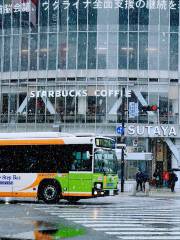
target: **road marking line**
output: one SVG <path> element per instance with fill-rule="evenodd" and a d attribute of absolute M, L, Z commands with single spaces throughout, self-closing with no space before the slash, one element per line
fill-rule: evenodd
<path fill-rule="evenodd" d="M 180 239 L 179 236 L 160 236 L 160 239 L 159 236 L 117 236 L 117 238 L 124 240 L 171 240 L 169 239 L 174 240 L 178 240 Z"/>
<path fill-rule="evenodd" d="M 163 236 L 165 233 L 168 237 L 169 235 L 169 240 L 172 238 L 170 237 L 174 235 L 176 236 L 180 236 L 180 232 L 170 232 L 166 231 L 162 232 L 121 232 L 123 231 L 119 232 L 107 232 L 106 230 L 106 234 L 113 235 L 144 235 L 142 236 L 147 235 L 156 235 L 160 236 L 161 235 Z"/>
<path fill-rule="evenodd" d="M 98 215 L 111 217 L 116 217 L 123 216 L 123 215 L 131 217 L 136 216 L 134 217 L 138 216 L 142 216 L 145 217 L 143 216 L 159 217 L 168 217 L 179 218 L 179 216 L 176 216 L 176 215 L 172 213 L 173 214 L 160 214 L 162 213 L 153 214 L 149 213 L 151 214 L 144 213 L 146 214 L 142 213 L 137 214 L 123 213 L 125 214 L 121 213 L 117 213 L 119 214 L 115 213 L 109 214 L 105 212 L 103 213 L 96 211 L 92 211 L 88 213 L 90 213 L 90 215 L 92 215 L 96 212 L 100 214 Z M 74 215 L 80 216 L 85 215 L 85 212 L 81 211 L 83 212 L 76 212 L 78 213 L 71 212 L 67 213 L 62 211 L 61 213 L 60 211 L 61 215 L 68 216 L 73 214 Z"/>
<path fill-rule="evenodd" d="M 130 223 L 128 224 L 129 223 L 125 224 L 119 223 L 120 224 L 115 223 L 111 223 L 110 225 L 110 223 L 106 224 L 102 224 L 100 223 L 98 224 L 83 224 L 84 226 L 89 227 L 105 227 L 105 226 L 109 227 L 113 227 L 114 225 L 114 227 L 119 226 L 129 226 L 127 225 L 131 226 L 134 225 Z M 135 223 L 133 224 L 140 225 L 139 223 Z"/>
<path fill-rule="evenodd" d="M 166 228 L 152 228 L 142 227 L 144 226 L 140 227 L 133 227 L 129 229 L 127 225 L 127 227 L 126 229 L 124 225 L 121 227 L 111 227 L 109 232 L 111 231 L 123 231 L 121 230 L 125 231 L 127 230 L 128 232 L 136 230 L 137 231 L 145 231 L 150 232 L 148 231 L 152 232 L 150 231 L 159 232 L 164 232 L 166 231 L 171 232 L 176 230 L 180 230 L 180 228 L 172 228 L 174 229 Z M 105 228 L 102 227 L 96 228 L 97 227 L 93 228 L 94 230 L 99 231 L 108 231 L 108 228 L 107 227 Z M 133 231 L 132 234 L 134 233 Z M 118 232 L 120 233 L 122 232 Z"/>
<path fill-rule="evenodd" d="M 84 223 L 84 220 L 91 221 L 96 221 L 98 222 L 102 220 L 103 221 L 109 222 L 111 221 L 115 222 L 113 221 L 127 222 L 125 221 L 130 222 L 137 222 L 139 221 L 152 222 L 150 221 L 154 222 L 159 223 L 157 222 L 168 223 L 175 223 L 173 222 L 179 223 L 180 221 L 180 220 L 172 219 L 159 219 L 160 221 L 157 221 L 158 219 L 148 218 L 134 218 L 130 219 L 125 217 L 125 216 L 121 218 L 108 218 L 107 220 L 107 217 L 95 217 L 95 219 L 92 215 L 92 217 L 67 217 L 66 219 L 70 220 L 74 220 L 81 221 L 80 219 L 84 219 L 82 220 Z M 57 217 L 64 218 L 63 216 L 59 216 Z"/>
<path fill-rule="evenodd" d="M 157 221 L 149 220 L 148 221 L 141 219 L 143 220 L 135 220 L 137 221 L 133 220 L 132 221 L 126 220 L 123 221 L 119 220 L 114 220 L 108 221 L 110 220 L 103 221 L 105 220 L 101 220 L 95 221 L 97 220 L 90 220 L 92 219 L 88 220 L 84 219 L 85 220 L 79 220 L 68 218 L 67 219 L 67 220 L 71 220 L 76 222 L 77 223 L 123 223 L 121 224 L 128 223 L 144 223 L 144 224 L 146 223 L 159 223 L 159 220 L 158 222 Z M 168 221 L 163 221 L 163 222 L 161 221 L 160 223 L 179 223 L 180 221 L 176 222 L 172 221 L 171 222 L 167 220 Z"/>

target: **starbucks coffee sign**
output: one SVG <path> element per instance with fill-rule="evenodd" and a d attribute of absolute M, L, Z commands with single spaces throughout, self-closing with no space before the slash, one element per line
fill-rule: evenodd
<path fill-rule="evenodd" d="M 125 130 L 127 136 L 131 136 L 148 137 L 176 137 L 177 135 L 177 128 L 176 126 L 166 125 L 157 125 L 159 126 L 153 125 L 127 125 L 126 130 L 126 132 Z"/>
<path fill-rule="evenodd" d="M 30 94 L 30 98 L 40 98 L 38 97 L 45 98 L 51 98 L 68 97 L 85 97 L 89 96 L 88 94 L 88 90 L 86 89 L 79 89 L 81 90 L 73 89 L 66 90 L 62 89 L 57 89 L 55 90 L 51 90 L 47 91 L 45 90 L 35 91 L 31 91 Z M 123 93 L 122 94 L 122 89 L 118 90 L 104 89 L 99 89 L 101 90 L 96 89 L 91 95 L 91 96 L 102 97 L 122 97 Z M 126 98 L 131 97 L 131 90 L 126 90 L 125 93 Z"/>

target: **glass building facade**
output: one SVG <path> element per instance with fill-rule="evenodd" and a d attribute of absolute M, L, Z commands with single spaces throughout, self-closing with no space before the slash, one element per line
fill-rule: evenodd
<path fill-rule="evenodd" d="M 180 106 L 179 93 L 180 89 L 179 80 L 179 65 L 180 53 L 179 36 L 180 32 L 179 27 L 180 16 L 179 11 L 179 1 L 123 0 L 79 0 L 26 0 L 0 0 L 0 120 L 0 131 L 40 131 L 58 129 L 64 132 L 93 132 L 118 137 L 117 128 L 122 123 L 122 98 L 121 91 L 123 86 L 132 93 L 125 100 L 125 121 L 127 126 L 156 126 L 175 127 L 177 134 L 168 135 L 169 139 L 173 137 L 172 144 L 179 140 L 179 116 Z M 127 135 L 127 143 L 132 147 L 132 151 L 145 152 L 153 151 L 154 146 L 166 136 L 169 130 L 165 131 L 161 133 L 157 132 L 150 138 L 142 134 Z M 142 107 L 149 104 L 158 106 L 158 111 L 153 113 L 143 112 Z M 167 151 L 159 161 L 169 158 Z M 171 167 L 167 160 L 163 168 Z M 137 140 L 137 144 L 132 143 Z"/>

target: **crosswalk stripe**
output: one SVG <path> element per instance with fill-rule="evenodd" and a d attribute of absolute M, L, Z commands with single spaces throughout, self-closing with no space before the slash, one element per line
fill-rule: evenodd
<path fill-rule="evenodd" d="M 132 207 L 113 207 L 109 208 L 105 207 L 103 209 L 107 211 L 110 210 L 129 210 L 129 211 L 133 210 L 144 211 L 156 210 L 167 211 L 174 211 L 174 207 L 169 206 L 169 208 L 165 208 L 163 209 L 159 207 L 142 206 L 144 208 L 138 208 L 141 206 L 130 208 Z M 73 208 L 74 211 L 78 211 L 79 209 L 88 210 L 94 209 L 94 207 L 89 207 L 91 206 L 85 207 L 80 207 L 77 205 L 62 205 L 64 206 L 56 205 L 50 205 L 46 206 L 44 205 L 40 206 L 35 205 L 37 206 L 33 208 L 36 209 L 41 209 L 43 210 L 55 208 L 60 210 L 61 209 L 68 211 L 69 210 L 70 212 Z M 97 207 L 96 205 L 96 209 L 100 209 L 101 211 L 102 207 Z M 180 211 L 180 210 L 176 209 L 178 211 Z M 24 205 L 23 203 L 22 205 Z"/>
<path fill-rule="evenodd" d="M 113 223 L 109 224 L 90 224 L 84 223 L 83 225 L 87 227 L 119 227 L 117 226 L 121 227 L 119 226 L 126 227 L 124 226 L 128 227 L 132 226 L 130 227 L 137 225 L 137 226 L 141 224 L 137 223 L 132 223 L 134 224 L 128 223 L 114 224 Z"/>
<path fill-rule="evenodd" d="M 122 221 L 126 219 L 126 220 L 130 221 L 139 220 L 154 220 L 158 221 L 159 220 L 161 221 L 166 220 L 167 222 L 167 217 L 157 217 L 157 218 L 140 216 L 132 217 L 131 218 L 126 216 L 122 216 L 111 218 L 107 216 L 102 217 L 86 216 L 81 216 L 83 217 L 77 216 L 77 217 L 74 215 L 66 217 L 62 215 L 59 215 L 54 213 L 54 214 L 51 215 L 56 215 L 61 218 L 65 218 L 64 217 L 70 220 L 70 219 L 72 220 L 85 219 L 90 220 L 88 219 L 97 220 L 114 220 L 112 221 L 117 220 L 122 220 Z M 169 218 L 168 216 L 168 221 L 172 222 L 170 221 L 178 222 L 180 221 L 180 217 L 176 219 L 172 217 L 173 218 Z"/>
<path fill-rule="evenodd" d="M 124 225 L 121 227 L 116 227 L 110 228 L 111 232 L 112 230 L 115 231 L 123 231 L 121 230 L 126 231 L 126 230 L 129 231 L 141 231 L 152 232 L 150 231 L 157 232 L 155 231 L 160 232 L 165 232 L 163 231 L 168 230 L 168 232 L 174 231 L 176 230 L 180 230 L 179 228 L 173 228 L 173 230 L 171 230 L 163 228 L 152 228 L 142 227 L 144 226 L 140 227 L 135 227 L 137 228 L 131 227 L 131 229 L 127 228 L 130 226 L 127 226 L 126 229 Z M 108 231 L 108 228 L 107 227 L 103 228 L 105 227 L 100 227 L 96 228 L 97 227 L 93 228 L 94 230 L 99 231 Z"/>
<path fill-rule="evenodd" d="M 169 206 L 169 203 L 163 200 L 160 205 L 157 206 L 157 201 L 151 201 L 147 203 L 146 201 L 140 202 L 140 204 L 137 200 L 137 205 L 133 204 L 133 205 L 129 202 L 122 206 L 118 206 L 122 203 L 121 202 L 117 205 L 112 207 L 112 205 L 106 206 L 79 205 L 51 206 L 46 207 L 42 206 L 35 206 L 35 209 L 43 211 L 54 216 L 74 222 L 74 223 L 83 225 L 85 227 L 90 228 L 96 231 L 102 232 L 122 240 L 180 240 L 180 228 L 178 225 L 180 222 L 180 210 L 172 205 Z"/>
<path fill-rule="evenodd" d="M 146 232 L 148 231 L 142 232 L 138 232 L 140 231 L 136 232 L 134 230 L 133 234 L 131 231 L 127 232 L 122 232 L 124 231 L 118 232 L 113 232 L 111 231 L 107 232 L 106 230 L 106 234 L 113 235 L 133 235 L 131 234 L 136 235 L 140 235 L 138 236 L 143 235 L 153 235 L 151 236 L 156 235 L 160 235 L 158 236 L 162 235 L 166 235 L 165 234 L 169 236 L 169 240 L 171 239 L 171 236 L 176 235 L 174 236 L 179 236 L 180 238 L 180 232 L 171 232 L 167 231 L 161 232 Z"/>
<path fill-rule="evenodd" d="M 72 209 L 76 212 L 80 211 L 78 210 L 84 210 L 82 211 L 87 212 L 92 211 L 92 209 L 88 208 L 89 209 L 85 208 L 86 209 L 82 208 L 76 208 L 78 209 L 71 208 L 67 208 L 63 209 L 62 207 L 62 209 L 57 207 L 52 208 L 55 209 L 58 211 L 62 211 L 62 210 L 66 212 L 71 212 L 72 210 Z M 174 209 L 162 209 L 164 210 L 159 209 L 138 209 L 138 212 L 147 212 L 145 211 L 149 212 L 151 210 L 151 212 L 157 212 L 157 210 L 160 210 L 162 212 L 170 212 L 174 213 Z M 116 211 L 119 210 L 123 211 L 125 210 L 127 212 L 137 211 L 137 207 L 136 209 L 131 209 L 115 208 L 107 209 L 103 208 L 105 209 L 95 209 L 101 211 L 106 210 L 106 212 L 110 212 L 116 210 Z M 40 209 L 44 209 L 48 211 L 53 211 L 51 206 L 51 208 L 39 208 Z M 180 211 L 177 210 L 175 211 L 180 212 Z M 38 209 L 38 208 L 34 208 L 37 209 Z"/>
<path fill-rule="evenodd" d="M 172 216 L 177 216 L 175 215 L 179 216 L 179 213 L 161 213 L 160 211 L 155 213 L 153 213 L 149 212 L 151 213 L 146 212 L 138 213 L 129 212 L 125 212 L 124 214 L 129 215 L 140 215 L 144 214 L 142 215 L 153 216 L 151 215 L 157 216 L 161 215 L 164 216 L 162 215 L 167 216 L 165 215 Z M 83 213 L 83 214 L 87 214 L 87 213 L 91 214 L 95 212 L 98 212 L 99 214 L 106 215 L 114 215 L 112 216 L 116 215 L 114 216 L 118 215 L 122 215 L 124 213 L 122 212 L 102 212 L 97 210 L 85 212 L 80 210 L 77 212 L 73 212 L 73 213 L 73 214 L 79 215 Z M 68 212 L 61 211 L 59 212 L 65 214 L 63 215 L 68 215 L 72 214 L 72 213 L 72 212 Z"/>
<path fill-rule="evenodd" d="M 48 212 L 52 212 L 56 210 L 56 212 L 60 212 L 64 211 L 62 212 L 69 214 L 72 212 L 72 209 L 67 209 L 63 210 L 59 209 L 45 209 L 47 213 Z M 172 214 L 170 215 L 179 214 L 180 212 L 180 211 L 177 210 L 174 214 L 174 210 L 169 211 L 167 210 L 165 211 L 161 211 L 161 214 Z M 90 213 L 95 210 L 90 209 L 86 210 L 80 209 L 76 209 L 78 210 L 74 210 L 74 213 L 79 213 L 79 211 L 82 211 L 84 213 Z M 118 214 L 119 212 L 129 214 L 136 212 L 138 210 L 134 211 L 136 210 L 130 211 L 125 210 L 127 211 L 125 211 L 121 209 L 120 210 L 116 210 Z M 105 211 L 107 212 L 105 213 L 112 214 L 110 213 L 114 214 L 114 210 L 109 209 Z M 148 208 L 147 210 L 140 210 L 139 213 L 149 213 L 149 212 Z M 151 211 L 151 214 L 156 214 L 158 213 L 156 212 L 160 210 L 153 210 L 155 211 Z M 103 212 L 102 210 L 98 210 L 96 211 Z"/>
<path fill-rule="evenodd" d="M 160 215 L 156 214 L 158 215 L 150 214 L 125 214 L 126 217 L 132 217 L 130 218 L 137 217 L 145 217 L 162 218 L 167 218 L 167 217 L 171 219 L 171 218 L 174 219 L 179 219 L 179 216 L 169 215 L 164 215 L 158 214 Z M 93 215 L 92 211 L 88 216 L 88 214 L 80 213 L 76 213 L 78 214 L 74 213 L 68 214 L 62 212 L 60 213 L 52 213 L 52 215 L 58 215 L 62 217 L 74 217 L 72 216 L 79 217 L 77 216 L 82 217 L 84 217 L 93 216 Z M 111 214 L 99 214 L 101 213 L 97 214 L 101 217 L 113 217 L 113 218 L 118 217 L 125 216 L 121 214 L 112 215 L 114 214 L 109 215 Z"/>
<path fill-rule="evenodd" d="M 104 220 L 95 221 L 91 219 L 89 221 L 86 219 L 82 220 L 78 220 L 75 218 L 67 218 L 67 220 L 71 220 L 76 222 L 77 223 L 100 223 L 98 222 L 103 223 L 113 223 L 111 222 L 116 223 L 114 222 L 121 223 L 142 223 L 140 222 L 144 223 L 142 222 L 149 223 L 157 223 L 157 221 L 155 221 L 152 219 L 146 219 L 148 220 L 144 219 L 130 220 L 125 219 L 125 220 L 120 219 L 118 220 L 108 220 L 104 221 Z M 180 220 L 178 221 L 173 221 L 173 220 L 171 221 L 167 220 L 169 221 L 165 220 L 167 221 L 158 221 L 158 223 L 179 223 L 180 221 Z"/>
<path fill-rule="evenodd" d="M 98 223 L 92 224 L 85 224 L 87 223 L 83 224 L 84 225 L 87 227 L 103 227 L 107 226 L 108 227 L 119 226 L 123 226 L 123 223 L 118 223 L 120 224 L 115 223 L 111 223 L 105 224 L 107 223 L 101 224 L 102 223 L 96 224 Z M 138 226 L 138 222 L 136 223 L 134 223 L 134 225 L 137 224 Z M 126 223 L 125 225 L 127 225 Z"/>
<path fill-rule="evenodd" d="M 179 236 L 160 236 L 160 239 L 159 236 L 122 236 L 124 237 L 120 236 L 117 236 L 117 238 L 124 240 L 178 240 L 180 239 Z"/>
<path fill-rule="evenodd" d="M 136 210 L 138 209 L 138 211 L 151 209 L 152 210 L 158 210 L 158 209 L 163 211 L 167 210 L 170 211 L 174 209 L 174 206 L 164 207 L 163 210 L 161 206 L 146 205 L 139 205 L 133 206 L 131 207 L 130 205 L 125 207 L 123 205 L 122 207 L 116 206 L 108 206 L 104 205 L 103 208 L 104 210 L 117 209 L 132 210 Z M 87 210 L 88 209 L 94 209 L 94 208 L 98 209 L 102 209 L 102 206 L 97 206 L 85 205 L 87 206 L 79 205 L 72 205 L 74 204 L 68 205 L 57 205 L 59 204 L 54 205 L 48 204 L 49 205 L 42 204 L 44 205 L 34 205 L 34 209 L 50 209 L 52 208 L 69 210 L 72 209 L 76 210 L 81 209 Z M 27 206 L 27 204 L 20 204 L 23 205 Z M 140 207 L 142 207 L 143 208 L 138 208 Z"/>

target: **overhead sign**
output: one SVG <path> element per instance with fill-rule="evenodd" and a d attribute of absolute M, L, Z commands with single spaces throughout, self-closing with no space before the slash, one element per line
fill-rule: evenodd
<path fill-rule="evenodd" d="M 78 10 L 80 7 L 86 9 L 92 8 L 95 9 L 119 9 L 123 10 L 134 9 L 143 9 L 145 8 L 151 10 L 159 9 L 162 10 L 176 10 L 179 8 L 179 4 L 178 4 L 173 0 L 151 0 L 147 1 L 143 0 L 105 0 L 81 0 L 81 4 L 80 5 L 80 0 L 73 1 L 69 0 L 48 0 L 43 0 L 45 1 L 41 1 L 41 8 L 45 11 L 49 11 L 47 10 L 51 9 L 51 11 L 56 11 L 60 8 L 67 10 L 70 8 L 74 8 Z M 33 5 L 32 0 L 25 0 L 19 1 L 21 0 L 17 1 L 14 1 L 14 3 L 2 4 L 0 4 L 0 14 L 8 14 L 22 12 L 30 12 L 36 11 L 36 10 Z"/>
<path fill-rule="evenodd" d="M 80 6 L 80 1 L 81 1 L 81 9 L 82 7 L 86 9 L 92 7 L 90 8 L 97 9 L 126 9 L 141 9 L 145 8 L 151 10 L 159 9 L 162 10 L 166 10 L 170 9 L 171 10 L 175 10 L 179 8 L 178 4 L 173 0 L 151 0 L 147 1 L 143 0 L 136 0 L 138 1 L 132 0 L 85 0 L 79 0 L 73 1 L 67 0 L 63 0 L 62 3 L 62 7 L 65 9 L 70 9 L 68 8 L 73 7 L 77 10 Z M 46 0 L 43 2 L 42 0 L 42 6 L 46 12 L 51 7 L 54 11 L 58 9 L 60 5 L 59 6 L 59 1 L 61 4 L 61 0 L 57 0 L 51 1 Z"/>
<path fill-rule="evenodd" d="M 16 3 L 15 2 L 14 0 L 14 4 L 3 4 L 5 5 L 0 4 L 0 14 L 9 14 L 13 13 L 26 12 L 35 11 L 34 4 L 30 1 L 22 2 L 20 1 Z"/>
<path fill-rule="evenodd" d="M 176 127 L 171 125 L 160 125 L 156 126 L 146 125 L 129 125 L 128 127 L 127 125 L 127 130 L 126 134 L 129 136 L 138 136 L 143 137 L 147 136 L 154 137 L 173 137 L 177 136 L 177 134 Z"/>
<path fill-rule="evenodd" d="M 54 90 L 44 91 L 46 90 L 38 91 L 32 91 L 30 92 L 30 96 L 31 98 L 38 97 L 69 97 L 67 96 L 74 97 L 84 97 L 88 96 L 88 91 L 87 89 L 77 90 L 75 89 L 65 90 L 57 89 L 59 90 Z M 118 97 L 116 98 L 122 97 L 122 90 L 114 90 L 108 89 L 110 90 L 102 89 L 100 90 L 96 90 L 93 92 L 93 96 L 100 97 Z M 126 97 L 131 97 L 131 92 L 132 91 L 128 90 L 126 92 Z"/>

